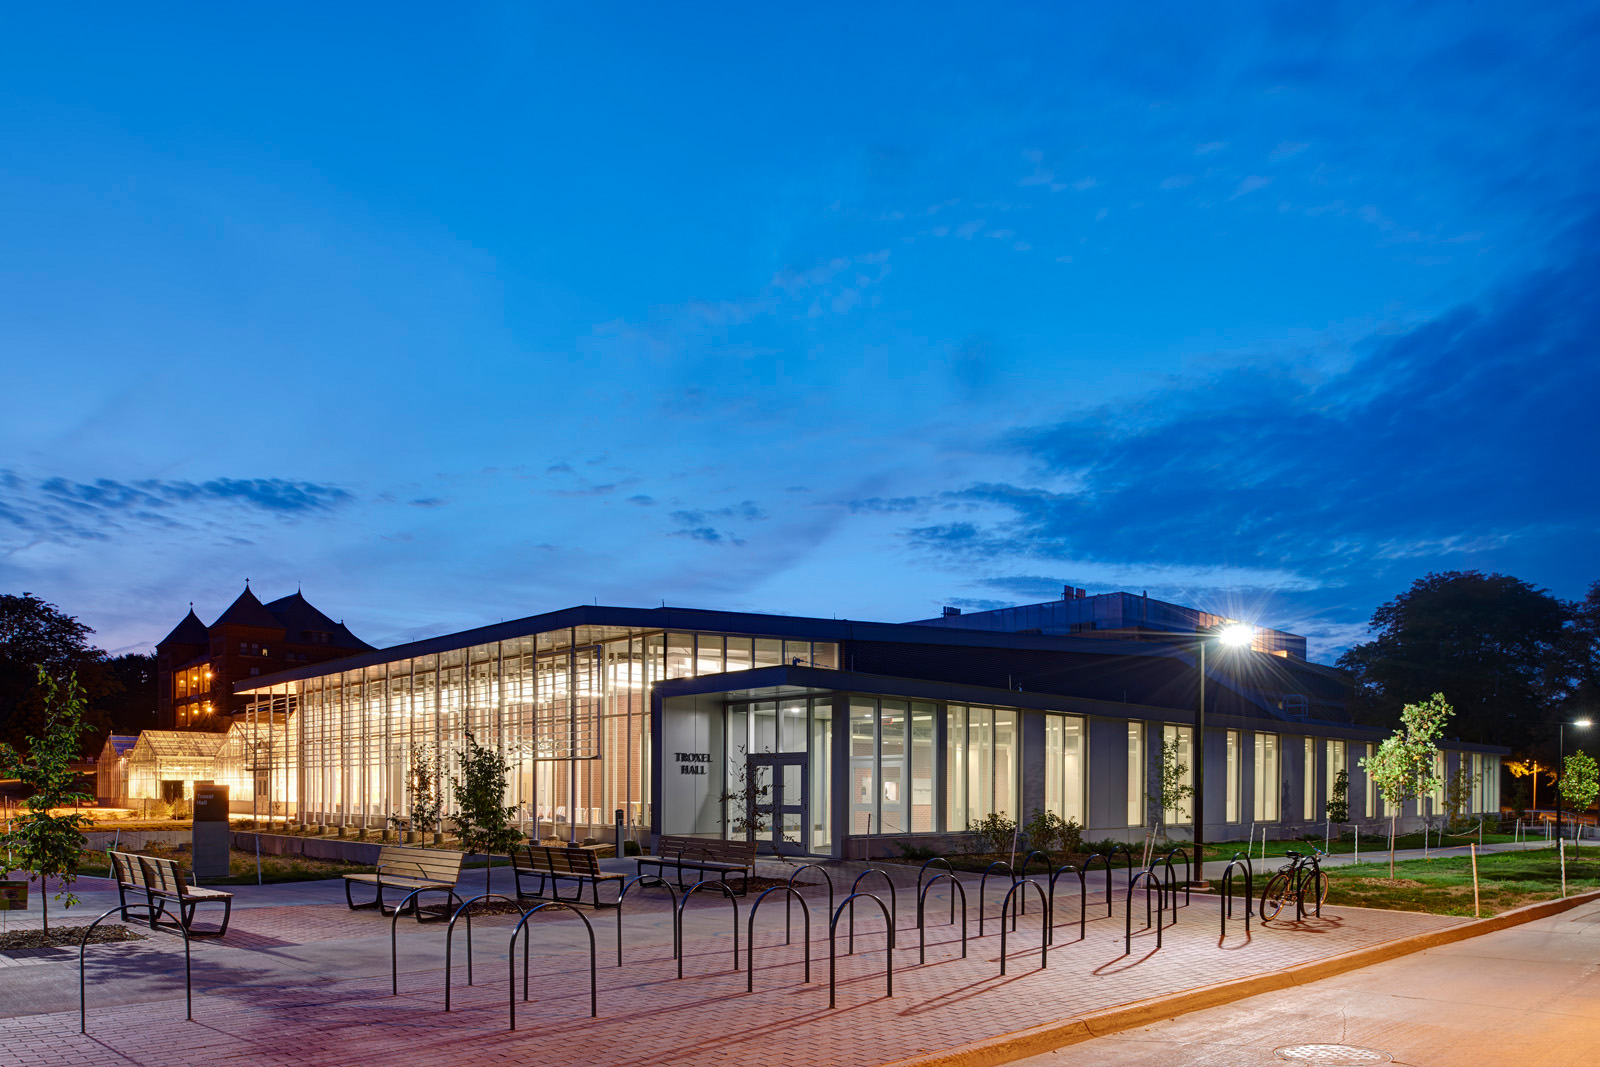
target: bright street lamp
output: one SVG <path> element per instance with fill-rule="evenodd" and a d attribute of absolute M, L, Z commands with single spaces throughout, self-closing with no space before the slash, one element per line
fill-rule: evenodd
<path fill-rule="evenodd" d="M 1203 862 L 1204 832 L 1203 828 L 1204 808 L 1204 788 L 1206 647 L 1210 638 L 1216 638 L 1224 649 L 1248 648 L 1253 642 L 1254 627 L 1243 623 L 1228 623 L 1216 629 L 1198 632 L 1197 638 L 1199 686 L 1194 749 L 1193 831 L 1192 838 L 1194 854 L 1195 878 L 1202 884 L 1205 880 Z"/>
<path fill-rule="evenodd" d="M 1577 728 L 1587 728 L 1592 725 L 1592 721 L 1585 716 L 1570 723 L 1563 720 L 1558 725 L 1558 750 L 1560 754 L 1558 759 L 1556 788 L 1557 812 L 1556 835 L 1558 842 L 1561 838 L 1562 830 L 1563 801 L 1560 779 L 1564 771 L 1564 730 L 1566 725 L 1572 725 Z"/>

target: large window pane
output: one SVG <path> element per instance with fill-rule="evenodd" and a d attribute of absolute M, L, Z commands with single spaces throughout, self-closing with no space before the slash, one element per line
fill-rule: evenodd
<path fill-rule="evenodd" d="M 934 814 L 934 759 L 935 709 L 933 704 L 913 703 L 911 707 L 910 742 L 911 819 L 909 828 L 913 832 L 930 832 L 936 829 Z"/>
<path fill-rule="evenodd" d="M 948 705 L 946 717 L 946 831 L 961 831 L 967 827 L 969 820 L 966 798 L 967 794 L 967 709 L 960 705 Z"/>
<path fill-rule="evenodd" d="M 810 848 L 812 852 L 825 852 L 831 848 L 831 818 L 832 716 L 832 704 L 824 699 L 814 702 L 811 714 L 811 741 L 809 757 L 811 779 L 810 806 L 811 823 Z"/>
<path fill-rule="evenodd" d="M 1176 748 L 1177 762 L 1184 769 L 1180 781 L 1181 785 L 1193 788 L 1192 728 L 1168 724 L 1163 729 L 1163 745 Z M 1168 825 L 1180 825 L 1192 822 L 1193 800 L 1182 801 L 1177 807 L 1165 809 L 1162 820 Z"/>
<path fill-rule="evenodd" d="M 1231 824 L 1240 822 L 1240 735 L 1238 731 L 1226 731 L 1226 772 L 1225 817 L 1226 822 Z"/>
<path fill-rule="evenodd" d="M 880 824 L 877 817 L 875 759 L 876 752 L 875 737 L 877 710 L 875 702 L 851 701 L 849 726 L 851 781 L 851 834 L 874 833 Z"/>
<path fill-rule="evenodd" d="M 751 668 L 751 639 L 739 637 L 727 637 L 726 642 L 726 655 L 725 670 L 730 671 L 745 670 Z M 703 643 L 707 640 L 702 636 Z"/>
<path fill-rule="evenodd" d="M 1126 759 L 1127 763 L 1126 805 L 1127 826 L 1139 826 L 1143 824 L 1144 815 L 1145 765 L 1143 746 L 1143 736 L 1142 723 L 1128 722 Z"/>
<path fill-rule="evenodd" d="M 780 706 L 779 723 L 779 752 L 806 752 L 806 721 L 807 701 L 803 700 L 783 701 Z"/>
<path fill-rule="evenodd" d="M 697 675 L 702 676 L 720 673 L 724 670 L 723 659 L 723 636 L 700 634 L 697 643 Z"/>
<path fill-rule="evenodd" d="M 1019 803 L 1017 773 L 1020 743 L 1019 716 L 1016 711 L 997 709 L 994 713 L 995 760 L 994 771 L 994 791 L 993 810 L 1019 821 Z"/>
<path fill-rule="evenodd" d="M 694 676 L 694 635 L 685 633 L 667 633 L 666 638 L 666 667 L 665 678 L 672 679 Z"/>
<path fill-rule="evenodd" d="M 752 664 L 756 667 L 773 666 L 782 663 L 782 641 L 774 639 L 766 639 L 756 638 L 754 642 L 754 659 Z M 732 646 L 730 638 L 729 654 L 730 670 L 734 669 L 732 665 Z"/>

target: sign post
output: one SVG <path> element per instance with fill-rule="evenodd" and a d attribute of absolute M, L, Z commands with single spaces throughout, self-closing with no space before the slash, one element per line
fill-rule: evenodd
<path fill-rule="evenodd" d="M 229 805 L 228 786 L 196 781 L 194 785 L 193 841 L 193 857 L 192 868 L 196 879 L 211 880 L 226 877 L 229 872 L 230 828 L 228 820 Z"/>

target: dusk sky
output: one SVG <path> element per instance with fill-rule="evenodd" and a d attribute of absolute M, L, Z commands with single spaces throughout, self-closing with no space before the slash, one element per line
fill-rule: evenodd
<path fill-rule="evenodd" d="M 934 6 L 376 5 L 12 8 L 0 49 L 0 592 L 39 594 L 89 623 L 109 650 L 146 650 L 194 606 L 209 623 L 249 580 L 264 600 L 295 590 L 377 645 L 585 603 L 691 606 L 897 621 L 1059 597 L 1062 584 L 1144 592 L 1306 634 L 1322 661 L 1361 637 L 1373 609 L 1429 570 L 1495 569 L 1575 599 L 1599 576 L 1597 495 L 1600 293 L 1600 7 L 1593 5 L 1053 5 L 1007 12 Z"/>

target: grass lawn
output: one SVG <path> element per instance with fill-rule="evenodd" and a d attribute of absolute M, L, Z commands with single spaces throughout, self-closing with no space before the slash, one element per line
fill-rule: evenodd
<path fill-rule="evenodd" d="M 1283 857 L 1287 848 L 1304 853 L 1306 844 L 1313 844 L 1320 849 L 1324 847 L 1324 838 L 1320 835 L 1313 838 L 1293 839 L 1270 839 L 1270 834 L 1265 846 L 1266 858 Z M 1213 842 L 1206 844 L 1208 860 L 1230 858 L 1235 851 L 1242 852 L 1248 848 L 1245 841 Z M 1360 843 L 1362 854 L 1388 854 L 1388 834 L 1379 835 L 1362 832 Z M 1460 847 L 1479 842 L 1477 834 L 1461 837 L 1444 836 L 1442 846 L 1438 832 L 1429 832 L 1427 843 L 1429 848 Z M 1395 842 L 1395 849 L 1424 849 L 1424 840 L 1421 832 L 1397 835 Z M 1352 854 L 1355 850 L 1355 839 L 1348 831 L 1343 838 L 1335 838 L 1327 851 L 1336 854 Z M 1481 844 L 1511 843 L 1515 835 L 1484 832 Z M 1258 838 L 1250 854 L 1259 860 L 1263 843 Z"/>
<path fill-rule="evenodd" d="M 1374 908 L 1417 911 L 1469 917 L 1473 915 L 1473 887 L 1470 857 L 1404 860 L 1395 865 L 1395 878 L 1391 881 L 1387 861 L 1326 868 L 1330 880 L 1329 903 Z M 1561 896 L 1561 865 L 1556 848 L 1480 855 L 1478 859 L 1479 893 L 1484 917 L 1527 904 Z M 1566 864 L 1567 892 L 1571 894 L 1600 888 L 1600 846 L 1576 851 L 1568 847 Z"/>

